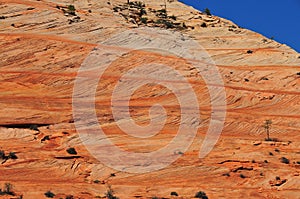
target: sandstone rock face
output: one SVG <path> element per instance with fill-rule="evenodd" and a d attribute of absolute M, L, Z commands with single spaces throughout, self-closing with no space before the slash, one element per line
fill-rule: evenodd
<path fill-rule="evenodd" d="M 176 198 L 171 192 L 179 193 L 177 198 L 193 198 L 198 191 L 204 191 L 209 198 L 299 198 L 300 192 L 299 176 L 300 160 L 299 146 L 300 112 L 300 55 L 289 47 L 242 28 L 227 20 L 214 16 L 206 15 L 177 1 L 167 2 L 167 13 L 158 10 L 164 9 L 163 1 L 153 0 L 144 1 L 145 6 L 134 3 L 127 5 L 125 0 L 108 1 L 85 0 L 81 1 L 59 0 L 0 0 L 0 148 L 5 154 L 0 156 L 0 185 L 4 191 L 5 183 L 10 183 L 15 196 L 3 193 L 0 198 L 17 198 L 21 195 L 25 198 L 44 198 L 47 191 L 54 193 L 56 198 L 87 198 L 104 197 L 110 186 L 118 198 Z M 208 60 L 213 60 L 222 80 L 222 84 L 216 82 L 215 88 L 223 87 L 226 94 L 226 117 L 223 130 L 213 150 L 203 158 L 199 159 L 199 151 L 208 130 L 213 113 L 211 104 L 209 86 L 196 68 L 186 60 L 168 52 L 161 52 L 163 48 L 176 49 L 172 42 L 154 39 L 156 45 L 165 45 L 157 53 L 157 49 L 139 50 L 130 49 L 130 51 L 117 57 L 103 73 L 103 79 L 97 83 L 95 94 L 95 112 L 99 124 L 109 139 L 117 146 L 124 150 L 139 153 L 147 153 L 165 147 L 176 135 L 181 122 L 180 102 L 170 88 L 157 84 L 146 84 L 138 88 L 131 96 L 129 104 L 130 115 L 137 125 L 145 126 L 150 123 L 149 110 L 155 103 L 165 106 L 166 116 L 165 124 L 159 133 L 150 138 L 135 138 L 127 134 L 118 126 L 121 122 L 126 126 L 129 120 L 120 118 L 117 123 L 112 113 L 113 109 L 111 103 L 113 90 L 121 81 L 122 75 L 142 64 L 156 63 L 170 66 L 180 72 L 188 81 L 195 94 L 199 104 L 188 103 L 184 106 L 193 113 L 199 110 L 201 119 L 196 135 L 190 147 L 184 153 L 177 151 L 180 157 L 167 167 L 149 173 L 132 173 L 119 171 L 107 166 L 92 155 L 80 138 L 73 114 L 74 86 L 81 66 L 92 53 L 100 53 L 103 62 L 110 61 L 111 55 L 100 50 L 111 41 L 115 46 L 115 51 L 122 52 L 122 45 L 127 43 L 130 36 L 113 39 L 115 35 L 147 28 L 149 33 L 164 31 L 171 35 L 181 34 L 198 43 L 205 51 L 209 57 L 202 60 L 207 70 L 213 64 Z M 265 120 L 272 120 L 270 131 L 271 141 L 265 141 L 266 135 L 263 125 Z M 168 69 L 161 74 L 153 72 L 159 78 L 163 77 L 166 82 L 177 83 L 175 79 L 168 79 Z M 135 82 L 144 81 L 151 69 L 141 76 L 130 76 Z M 79 92 L 84 96 L 90 85 L 86 83 Z M 77 154 L 69 154 L 66 149 L 75 148 Z M 160 113 L 154 111 L 154 116 L 163 122 Z M 18 159 L 12 158 L 10 152 L 14 152 Z M 122 98 L 117 106 L 124 106 Z M 92 69 L 87 75 L 94 75 Z M 74 5 L 74 12 L 69 5 Z M 289 161 L 282 161 L 283 157 Z M 177 87 L 181 88 L 180 81 Z"/>

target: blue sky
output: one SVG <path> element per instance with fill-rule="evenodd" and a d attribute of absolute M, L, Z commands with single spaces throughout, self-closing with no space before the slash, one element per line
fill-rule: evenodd
<path fill-rule="evenodd" d="M 273 37 L 277 41 L 288 45 L 300 53 L 300 0 L 226 0 L 179 0 L 182 2 L 202 11 L 206 8 L 209 8 L 212 14 L 228 19 L 240 26 L 254 31 L 260 33 L 269 38 Z"/>

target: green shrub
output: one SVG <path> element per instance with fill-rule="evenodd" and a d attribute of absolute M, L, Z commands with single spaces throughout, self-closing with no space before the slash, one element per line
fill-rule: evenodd
<path fill-rule="evenodd" d="M 158 19 L 155 23 L 158 24 L 163 24 L 164 27 L 168 29 L 170 28 L 174 28 L 175 27 L 173 23 L 169 21 L 165 20 Z"/>
<path fill-rule="evenodd" d="M 120 199 L 118 197 L 114 196 L 114 192 L 110 186 L 109 185 L 107 192 L 106 191 L 105 196 L 109 199 Z"/>
<path fill-rule="evenodd" d="M 3 150 L 0 150 L 0 159 L 5 159 L 6 158 L 5 153 Z"/>
<path fill-rule="evenodd" d="M 66 198 L 64 199 L 74 199 L 73 195 L 70 195 L 66 196 Z"/>
<path fill-rule="evenodd" d="M 44 136 L 41 140 L 41 142 L 43 142 L 47 140 L 50 140 L 50 136 L 48 135 L 46 136 Z"/>
<path fill-rule="evenodd" d="M 178 196 L 178 193 L 176 192 L 171 192 L 170 195 L 173 196 Z"/>
<path fill-rule="evenodd" d="M 144 17 L 143 17 L 140 19 L 142 23 L 147 24 L 147 22 L 148 18 Z"/>
<path fill-rule="evenodd" d="M 15 152 L 11 152 L 7 155 L 4 154 L 6 153 L 2 150 L 0 150 L 0 159 L 6 160 L 11 159 L 15 159 L 13 160 L 18 159 L 17 154 L 16 156 Z"/>
<path fill-rule="evenodd" d="M 171 16 L 168 17 L 174 20 L 178 19 L 177 18 L 176 16 L 173 15 Z"/>
<path fill-rule="evenodd" d="M 71 15 L 72 15 L 76 16 L 76 12 L 75 14 L 76 10 L 74 5 L 68 5 L 67 8 L 69 10 L 63 12 L 70 14 Z"/>
<path fill-rule="evenodd" d="M 16 152 L 10 152 L 8 156 L 8 159 L 18 159 L 18 158 L 15 153 Z"/>
<path fill-rule="evenodd" d="M 195 198 L 208 199 L 208 198 L 205 192 L 201 191 L 200 191 L 195 194 Z"/>
<path fill-rule="evenodd" d="M 44 193 L 45 196 L 49 198 L 54 198 L 55 196 L 55 194 L 50 191 L 46 191 L 48 192 Z"/>
<path fill-rule="evenodd" d="M 289 159 L 285 158 L 286 157 L 281 157 L 281 159 L 280 159 L 282 163 L 287 164 L 291 163 L 290 162 Z"/>
<path fill-rule="evenodd" d="M 75 155 L 77 155 L 77 150 L 76 152 L 75 148 L 71 147 L 70 149 L 69 147 L 66 151 L 70 154 Z"/>
<path fill-rule="evenodd" d="M 31 130 L 39 131 L 38 127 L 39 126 L 35 124 L 31 124 L 29 127 L 30 131 Z"/>
<path fill-rule="evenodd" d="M 68 5 L 68 10 L 73 12 L 77 11 L 76 10 L 74 5 Z"/>
<path fill-rule="evenodd" d="M 204 13 L 211 16 L 211 13 L 209 9 L 207 8 L 205 8 Z"/>
<path fill-rule="evenodd" d="M 242 178 L 246 178 L 246 176 L 242 174 L 240 174 L 241 179 Z"/>
<path fill-rule="evenodd" d="M 207 25 L 204 21 L 201 25 L 201 27 L 207 27 Z"/>
<path fill-rule="evenodd" d="M 9 183 L 5 183 L 5 185 L 3 190 L 3 192 L 1 188 L 0 191 L 0 195 L 9 195 L 14 196 L 15 194 L 12 190 L 12 185 Z"/>

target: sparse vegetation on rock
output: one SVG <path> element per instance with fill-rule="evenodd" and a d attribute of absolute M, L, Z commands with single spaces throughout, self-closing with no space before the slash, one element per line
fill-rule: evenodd
<path fill-rule="evenodd" d="M 118 197 L 114 196 L 114 192 L 111 187 L 112 186 L 109 186 L 107 192 L 106 191 L 105 195 L 107 198 L 108 199 L 120 199 Z"/>
<path fill-rule="evenodd" d="M 9 195 L 14 196 L 15 194 L 12 190 L 12 184 L 8 183 L 5 183 L 3 191 L 1 188 L 0 191 L 0 195 Z"/>
<path fill-rule="evenodd" d="M 166 8 L 165 6 L 161 9 L 156 10 L 151 8 L 148 9 L 148 13 L 146 10 L 146 6 L 143 2 L 139 1 L 133 1 L 131 2 L 120 5 L 114 6 L 113 9 L 114 12 L 117 12 L 122 16 L 130 23 L 137 25 L 137 26 L 146 25 L 150 27 L 157 27 L 169 29 L 183 29 L 188 28 L 179 22 L 176 22 L 177 18 L 175 15 L 168 16 Z M 169 1 L 167 2 L 171 2 L 173 1 Z"/>
<path fill-rule="evenodd" d="M 30 131 L 31 130 L 39 131 L 38 127 L 39 126 L 35 124 L 31 124 L 29 127 Z"/>
<path fill-rule="evenodd" d="M 50 136 L 48 135 L 44 136 L 41 140 L 41 142 L 43 142 L 47 140 L 50 140 Z"/>
<path fill-rule="evenodd" d="M 61 10 L 63 11 L 65 15 L 69 15 L 76 16 L 76 9 L 74 5 L 69 5 L 65 7 Z M 59 5 L 57 8 L 60 9 Z"/>
<path fill-rule="evenodd" d="M 2 164 L 6 162 L 7 160 L 12 159 L 13 160 L 18 159 L 18 158 L 15 152 L 9 152 L 8 156 L 7 154 L 6 156 L 5 151 L 1 150 L 0 151 L 0 159 L 4 160 L 2 163 Z"/>
<path fill-rule="evenodd" d="M 45 192 L 44 195 L 48 198 L 54 198 L 55 196 L 55 194 L 49 190 L 50 191 Z"/>
<path fill-rule="evenodd" d="M 173 192 L 170 193 L 171 196 L 178 196 L 178 193 L 173 191 Z"/>
<path fill-rule="evenodd" d="M 69 147 L 66 151 L 70 154 L 75 155 L 77 155 L 77 150 L 76 152 L 75 148 L 71 147 L 70 149 Z"/>
<path fill-rule="evenodd" d="M 74 199 L 74 196 L 72 195 L 68 195 L 68 197 L 67 195 L 65 199 Z"/>
<path fill-rule="evenodd" d="M 204 22 L 199 26 L 203 27 L 207 27 L 207 24 Z"/>
<path fill-rule="evenodd" d="M 208 198 L 205 192 L 201 191 L 200 191 L 195 194 L 195 198 L 208 199 Z"/>
<path fill-rule="evenodd" d="M 203 12 L 208 15 L 211 16 L 212 15 L 209 8 L 205 8 L 205 10 Z"/>
<path fill-rule="evenodd" d="M 285 164 L 289 164 L 290 163 L 289 159 L 286 158 L 286 157 L 282 157 L 281 156 L 280 161 Z"/>
<path fill-rule="evenodd" d="M 271 120 L 265 120 L 265 122 L 263 126 L 266 132 L 267 136 L 268 137 L 264 140 L 269 141 L 273 141 L 270 137 L 270 129 L 272 122 Z"/>

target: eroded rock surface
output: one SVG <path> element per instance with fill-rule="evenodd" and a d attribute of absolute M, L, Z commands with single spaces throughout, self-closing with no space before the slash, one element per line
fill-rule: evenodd
<path fill-rule="evenodd" d="M 155 12 L 164 8 L 158 0 L 144 1 L 146 14 L 141 15 L 148 20 L 138 18 L 137 8 L 119 11 L 126 1 L 107 1 L 85 0 L 81 1 L 55 0 L 0 0 L 0 134 L 0 149 L 6 153 L 15 152 L 17 159 L 0 160 L 0 186 L 10 182 L 17 197 L 22 194 L 24 198 L 45 198 L 44 193 L 51 190 L 60 199 L 72 194 L 76 198 L 87 198 L 104 197 L 109 185 L 119 198 L 150 198 L 155 197 L 172 198 L 170 193 L 175 192 L 182 198 L 193 198 L 198 191 L 204 191 L 209 198 L 298 198 L 300 194 L 299 174 L 300 148 L 299 122 L 300 116 L 300 55 L 289 47 L 242 28 L 227 20 L 214 16 L 206 15 L 177 1 L 167 3 L 167 15 L 174 26 L 170 27 L 160 20 L 161 15 Z M 165 146 L 176 134 L 180 120 L 179 105 L 175 95 L 165 87 L 149 84 L 137 90 L 130 101 L 132 118 L 139 124 L 145 125 L 149 122 L 148 109 L 157 102 L 166 105 L 168 118 L 164 127 L 160 133 L 149 139 L 135 139 L 125 134 L 118 127 L 111 113 L 110 95 L 120 76 L 132 67 L 155 60 L 162 64 L 170 64 L 188 78 L 198 98 L 202 121 L 195 140 L 187 152 L 174 163 L 162 170 L 143 174 L 132 174 L 111 169 L 95 159 L 83 145 L 75 128 L 72 113 L 72 100 L 74 81 L 80 66 L 89 54 L 102 42 L 121 32 L 146 26 L 154 29 L 161 28 L 184 33 L 198 42 L 207 52 L 216 64 L 223 80 L 227 98 L 227 114 L 223 132 L 213 151 L 203 159 L 199 159 L 198 155 L 201 144 L 208 128 L 211 111 L 208 89 L 195 68 L 179 59 L 150 52 L 131 52 L 122 56 L 105 71 L 105 79 L 99 83 L 96 98 L 96 105 L 98 120 L 108 137 L 118 146 L 125 150 L 140 152 L 149 152 Z M 278 141 L 265 141 L 266 135 L 262 125 L 266 119 L 272 119 L 271 136 Z M 69 154 L 66 150 L 71 147 L 75 147 L 77 155 Z M 281 156 L 289 160 L 289 164 L 281 163 Z M 71 3 L 75 8 L 75 13 L 68 11 Z M 276 176 L 282 176 L 283 181 L 279 179 L 274 180 Z M 11 197 L 4 194 L 3 198 Z"/>

